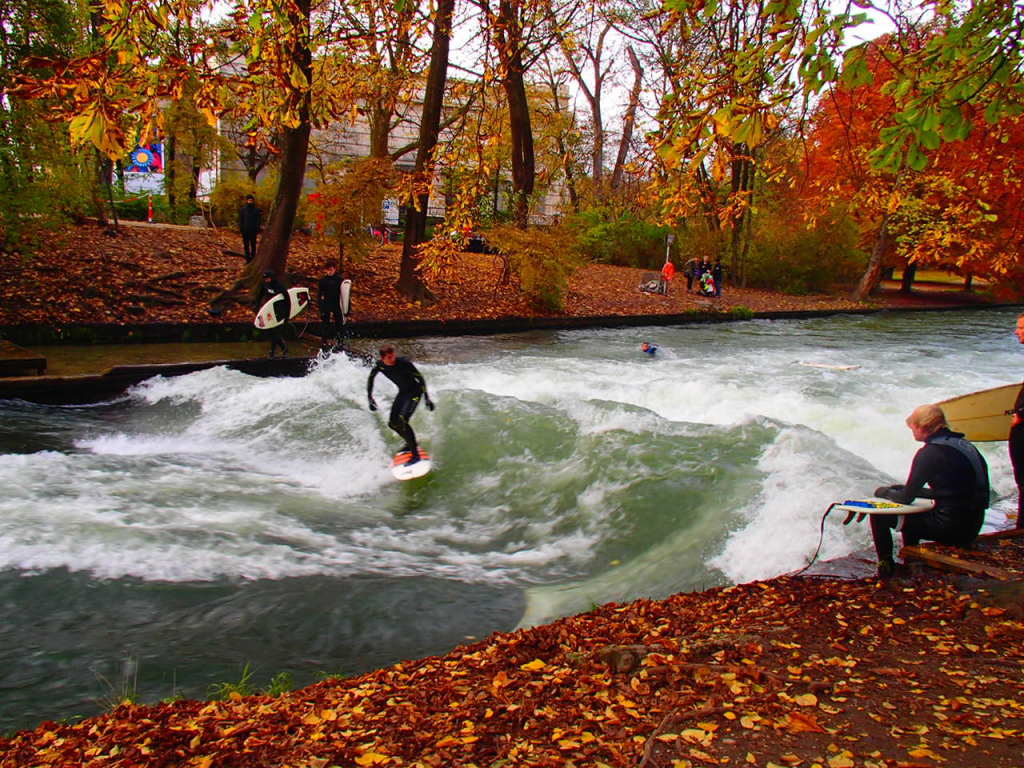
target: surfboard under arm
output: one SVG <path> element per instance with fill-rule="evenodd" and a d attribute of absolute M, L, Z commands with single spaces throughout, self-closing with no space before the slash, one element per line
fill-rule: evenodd
<path fill-rule="evenodd" d="M 942 409 L 951 428 L 964 434 L 967 439 L 976 442 L 993 442 L 1007 440 L 1012 422 L 1011 412 L 1022 386 L 1019 382 L 952 398 L 937 403 Z"/>

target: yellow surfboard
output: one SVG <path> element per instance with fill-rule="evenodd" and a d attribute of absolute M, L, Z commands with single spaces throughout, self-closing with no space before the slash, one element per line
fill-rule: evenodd
<path fill-rule="evenodd" d="M 1007 440 L 1012 418 L 1007 412 L 1013 407 L 1023 384 L 1015 383 L 952 398 L 938 403 L 945 413 L 948 422 L 953 430 L 964 434 L 967 439 L 978 442 Z"/>

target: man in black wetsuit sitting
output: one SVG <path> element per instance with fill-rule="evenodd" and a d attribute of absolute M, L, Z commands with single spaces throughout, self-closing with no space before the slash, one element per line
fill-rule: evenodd
<path fill-rule="evenodd" d="M 936 500 L 935 508 L 925 512 L 907 515 L 871 515 L 872 536 L 879 561 L 878 572 L 881 577 L 890 577 L 895 571 L 891 530 L 901 531 L 904 546 L 916 546 L 922 538 L 959 547 L 969 547 L 980 531 L 989 502 L 989 481 L 987 463 L 975 447 L 960 433 L 951 431 L 941 408 L 936 405 L 924 405 L 915 409 L 906 421 L 916 440 L 925 443 L 915 455 L 906 484 L 881 487 L 875 490 L 875 495 L 903 504 L 912 503 L 915 498 L 931 498 Z"/>
<path fill-rule="evenodd" d="M 435 406 L 427 394 L 425 380 L 413 364 L 405 357 L 396 357 L 395 346 L 386 345 L 379 349 L 380 359 L 373 367 L 368 377 L 367 390 L 370 411 L 377 411 L 377 404 L 373 396 L 374 380 L 378 373 L 382 373 L 399 388 L 392 405 L 388 426 L 406 441 L 400 452 L 410 452 L 411 457 L 407 465 L 420 461 L 416 437 L 408 421 L 417 407 L 422 396 L 428 410 L 433 411 Z"/>

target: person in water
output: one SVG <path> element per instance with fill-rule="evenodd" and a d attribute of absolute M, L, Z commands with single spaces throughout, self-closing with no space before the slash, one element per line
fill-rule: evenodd
<path fill-rule="evenodd" d="M 419 371 L 406 357 L 397 357 L 394 345 L 385 345 L 379 349 L 380 358 L 370 371 L 367 384 L 367 392 L 370 411 L 377 411 L 377 404 L 373 396 L 374 381 L 378 373 L 381 373 L 398 387 L 398 392 L 392 404 L 388 426 L 405 440 L 405 444 L 399 452 L 408 452 L 412 455 L 405 465 L 417 463 L 420 459 L 416 437 L 409 421 L 422 397 L 429 411 L 433 411 L 435 406 L 427 394 L 426 383 Z"/>
<path fill-rule="evenodd" d="M 642 343 L 641 348 L 642 351 L 650 356 L 653 356 L 658 352 L 658 346 L 645 341 Z"/>
<path fill-rule="evenodd" d="M 1024 384 L 1018 394 L 1012 412 L 1012 423 L 1008 438 L 1008 449 L 1018 493 L 1018 511 L 1015 528 L 1019 529 L 1024 528 Z M 1024 345 L 1024 314 L 1020 314 L 1017 319 L 1015 330 L 1015 335 L 1020 343 Z"/>
<path fill-rule="evenodd" d="M 949 427 L 942 409 L 936 404 L 918 406 L 905 421 L 916 440 L 924 444 L 915 455 L 906 484 L 880 487 L 874 491 L 876 496 L 903 504 L 912 503 L 915 498 L 930 498 L 936 501 L 935 509 L 924 512 L 906 515 L 871 515 L 871 531 L 878 559 L 878 574 L 885 579 L 895 573 L 891 530 L 900 531 L 905 546 L 916 546 L 922 538 L 962 548 L 970 546 L 980 531 L 989 502 L 989 481 L 987 464 L 979 452 L 961 433 L 953 432 Z"/>

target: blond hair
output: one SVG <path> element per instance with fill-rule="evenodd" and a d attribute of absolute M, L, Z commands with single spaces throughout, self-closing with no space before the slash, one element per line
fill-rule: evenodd
<path fill-rule="evenodd" d="M 918 407 L 907 417 L 906 422 L 908 426 L 916 426 L 926 431 L 930 434 L 943 427 L 948 426 L 945 415 L 940 406 L 933 404 L 926 404 Z"/>

